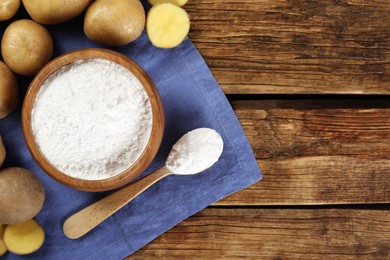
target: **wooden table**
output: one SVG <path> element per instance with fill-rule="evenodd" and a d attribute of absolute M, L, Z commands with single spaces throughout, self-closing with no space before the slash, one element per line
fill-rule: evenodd
<path fill-rule="evenodd" d="M 390 0 L 190 0 L 185 7 L 191 16 L 192 26 L 190 37 L 205 59 L 230 101 L 249 139 L 264 176 L 262 181 L 215 204 L 183 222 L 134 254 L 128 259 L 171 259 L 175 257 L 183 259 L 213 259 L 246 257 L 253 259 L 337 258 L 342 259 L 357 258 L 390 259 L 390 96 Z"/>

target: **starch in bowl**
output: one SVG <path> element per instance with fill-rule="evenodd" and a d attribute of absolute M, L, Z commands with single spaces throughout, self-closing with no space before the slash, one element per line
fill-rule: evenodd
<path fill-rule="evenodd" d="M 59 170 L 74 178 L 89 180 L 98 180 L 110 178 L 122 172 L 131 166 L 140 156 L 144 150 L 150 137 L 152 125 L 152 113 L 151 106 L 148 96 L 141 83 L 131 72 L 114 62 L 102 59 L 86 59 L 77 61 L 63 67 L 48 77 L 41 86 L 34 103 L 31 120 L 34 137 L 39 148 L 48 161 Z"/>
<path fill-rule="evenodd" d="M 36 77 L 31 84 L 24 101 L 22 116 L 22 124 L 28 147 L 37 163 L 51 176 L 66 185 L 86 191 L 102 191 L 117 188 L 131 181 L 144 171 L 156 154 L 162 139 L 164 124 L 163 108 L 158 92 L 153 83 L 143 70 L 136 64 L 126 57 L 118 53 L 102 49 L 85 49 L 66 54 L 49 63 Z"/>

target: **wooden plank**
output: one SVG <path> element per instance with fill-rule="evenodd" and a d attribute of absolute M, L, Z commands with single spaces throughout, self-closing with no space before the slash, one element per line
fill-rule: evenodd
<path fill-rule="evenodd" d="M 239 258 L 262 259 L 352 259 L 358 258 L 371 259 L 390 259 L 390 210 L 386 209 L 378 210 L 360 209 L 221 209 L 209 208 L 186 220 L 132 255 L 128 259 L 200 259 L 235 259 Z"/>
<path fill-rule="evenodd" d="M 227 94 L 390 94 L 390 0 L 321 0 L 317 1 L 305 0 L 192 0 L 185 7 L 192 19 L 190 38 L 205 58 L 213 73 Z"/>
<path fill-rule="evenodd" d="M 215 204 L 216 205 L 290 205 L 323 204 L 378 203 L 390 203 L 390 103 L 388 99 L 354 100 L 340 100 L 308 100 L 278 101 L 270 100 L 248 101 L 238 101 L 232 102 L 236 112 L 253 148 L 259 164 L 263 171 L 264 177 L 262 181 Z"/>

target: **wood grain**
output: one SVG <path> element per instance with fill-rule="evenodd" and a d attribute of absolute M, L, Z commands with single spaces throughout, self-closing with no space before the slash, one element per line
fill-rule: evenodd
<path fill-rule="evenodd" d="M 262 181 L 215 204 L 216 205 L 284 205 L 374 203 L 390 203 L 390 103 L 388 99 L 354 100 L 331 100 L 282 100 L 234 101 L 233 105 L 243 127 L 250 141 L 259 164 L 263 171 L 265 177 Z"/>
<path fill-rule="evenodd" d="M 261 259 L 352 259 L 358 258 L 369 259 L 388 259 L 390 255 L 390 209 L 377 210 L 367 209 L 221 209 L 209 208 L 186 220 L 132 255 L 128 259 L 236 259 L 240 258 Z"/>
<path fill-rule="evenodd" d="M 252 100 L 231 102 L 249 139 L 265 177 L 262 181 L 215 204 L 183 222 L 132 255 L 129 259 L 302 259 L 390 259 L 390 104 L 388 96 L 365 96 L 359 99 L 351 97 L 332 99 L 325 95 L 310 100 L 297 94 L 390 94 L 390 0 L 239 0 L 192 0 L 184 7 L 190 14 L 192 23 L 190 37 L 205 59 L 226 94 L 285 94 L 285 96 L 261 96 L 239 95 L 235 97 Z M 341 206 L 329 206 L 329 204 L 344 204 Z"/>
<path fill-rule="evenodd" d="M 205 59 L 226 94 L 390 94 L 390 0 L 322 0 L 318 1 L 304 0 L 192 0 L 185 7 L 192 19 L 190 37 Z"/>

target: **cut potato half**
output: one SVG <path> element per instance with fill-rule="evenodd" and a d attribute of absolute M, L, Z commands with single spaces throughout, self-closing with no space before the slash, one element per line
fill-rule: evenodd
<path fill-rule="evenodd" d="M 147 33 L 152 44 L 157 47 L 162 48 L 173 48 L 179 45 L 184 40 L 188 33 L 190 29 L 190 20 L 188 15 L 184 9 L 173 4 L 169 3 L 164 3 L 153 6 L 148 13 L 146 27 Z"/>
<path fill-rule="evenodd" d="M 4 255 L 7 251 L 7 249 L 3 240 L 3 235 L 5 227 L 4 225 L 0 224 L 0 256 Z"/>
<path fill-rule="evenodd" d="M 171 3 L 178 6 L 183 6 L 189 1 L 187 0 L 148 0 L 151 5 L 155 5 L 163 3 Z"/>
<path fill-rule="evenodd" d="M 38 250 L 43 244 L 45 236 L 44 230 L 42 228 L 35 220 L 30 220 L 21 224 L 11 225 L 7 225 L 5 229 L 3 239 L 7 249 L 11 252 L 20 255 L 24 255 L 32 253 Z"/>

